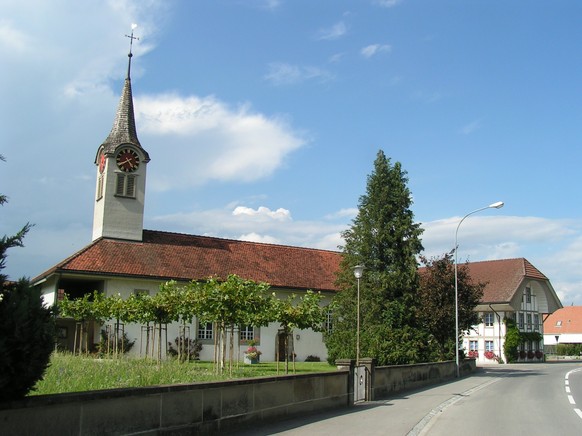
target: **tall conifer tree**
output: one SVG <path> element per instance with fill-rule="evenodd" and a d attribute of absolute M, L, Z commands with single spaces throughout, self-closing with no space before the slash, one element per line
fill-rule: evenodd
<path fill-rule="evenodd" d="M 342 234 L 345 240 L 344 255 L 338 279 L 340 290 L 334 300 L 334 322 L 332 332 L 327 335 L 326 340 L 330 362 L 340 358 L 355 358 L 356 351 L 357 287 L 353 272 L 354 265 L 362 264 L 366 267 L 360 282 L 360 357 L 373 357 L 381 364 L 397 364 L 419 362 L 427 359 L 426 334 L 420 330 L 416 315 L 419 281 L 417 256 L 423 249 L 420 237 L 423 230 L 414 220 L 414 215 L 410 208 L 412 203 L 411 194 L 407 186 L 407 175 L 398 162 L 393 165 L 380 149 L 374 163 L 374 171 L 368 176 L 366 194 L 359 198 L 359 211 L 350 228 Z"/>

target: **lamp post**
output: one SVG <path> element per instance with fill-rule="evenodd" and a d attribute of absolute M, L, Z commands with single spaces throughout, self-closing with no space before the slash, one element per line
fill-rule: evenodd
<path fill-rule="evenodd" d="M 363 275 L 364 265 L 358 265 L 353 268 L 354 270 L 354 275 L 357 280 L 357 316 L 356 339 L 356 366 L 359 366 L 360 348 L 360 279 Z"/>
<path fill-rule="evenodd" d="M 456 354 L 455 358 L 456 366 L 456 377 L 460 378 L 459 359 L 459 322 L 458 287 L 458 274 L 457 270 L 458 260 L 458 235 L 459 227 L 466 218 L 473 214 L 491 208 L 499 209 L 505 205 L 500 201 L 478 209 L 467 214 L 461 219 L 456 228 L 454 249 L 455 253 L 454 275 L 455 285 L 455 350 Z"/>

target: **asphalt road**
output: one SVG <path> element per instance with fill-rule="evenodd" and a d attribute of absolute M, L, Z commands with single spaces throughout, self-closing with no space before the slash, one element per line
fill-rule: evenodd
<path fill-rule="evenodd" d="M 410 436 L 429 435 L 433 436 L 478 435 L 558 435 L 563 436 L 582 435 L 582 363 L 546 363 L 491 366 L 482 368 L 474 376 L 379 401 L 365 403 L 330 413 L 311 415 L 256 428 L 240 435 L 323 435 L 327 436 L 358 435 L 381 435 Z"/>

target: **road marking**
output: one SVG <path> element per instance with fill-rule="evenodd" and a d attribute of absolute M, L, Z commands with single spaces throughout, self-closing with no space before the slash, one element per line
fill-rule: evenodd
<path fill-rule="evenodd" d="M 494 378 L 463 392 L 460 394 L 456 394 L 448 400 L 445 401 L 433 409 L 419 421 L 407 435 L 408 436 L 420 436 L 429 434 L 429 429 L 435 421 L 431 421 L 435 416 L 443 412 L 447 408 L 464 398 L 494 383 L 498 382 L 501 378 L 511 374 L 508 374 L 504 376 Z"/>
<path fill-rule="evenodd" d="M 566 373 L 565 376 L 565 392 L 569 395 L 567 395 L 569 403 L 573 405 L 577 404 L 576 403 L 574 399 L 573 395 L 571 395 L 571 390 L 569 381 L 569 377 L 572 373 L 573 374 L 582 370 L 582 368 L 577 368 Z M 578 408 L 573 408 L 574 412 L 582 419 L 582 410 Z"/>

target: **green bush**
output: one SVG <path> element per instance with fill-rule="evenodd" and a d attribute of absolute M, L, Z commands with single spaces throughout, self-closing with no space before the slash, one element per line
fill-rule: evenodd
<path fill-rule="evenodd" d="M 172 342 L 168 342 L 168 354 L 173 357 L 180 357 L 180 361 L 193 360 L 199 360 L 199 355 L 202 348 L 202 344 L 196 339 L 188 339 L 181 337 L 176 337 L 173 345 Z"/>
<path fill-rule="evenodd" d="M 558 344 L 557 347 L 557 355 L 564 356 L 581 356 L 582 354 L 582 344 L 575 344 L 571 343 L 573 344 Z"/>
<path fill-rule="evenodd" d="M 321 361 L 320 357 L 312 355 L 310 355 L 306 357 L 305 362 L 319 362 Z"/>
<path fill-rule="evenodd" d="M 0 292 L 0 402 L 22 398 L 28 394 L 42 377 L 49 364 L 50 357 L 55 345 L 55 326 L 53 310 L 43 306 L 40 291 L 29 286 L 28 280 L 22 279 L 15 283 L 4 284 Z"/>
<path fill-rule="evenodd" d="M 130 351 L 135 344 L 135 340 L 132 342 L 124 331 L 123 336 L 117 339 L 117 349 L 115 346 L 115 337 L 108 332 L 104 329 L 101 329 L 101 339 L 98 347 L 100 355 L 109 355 L 117 353 L 120 354 L 124 354 Z"/>

